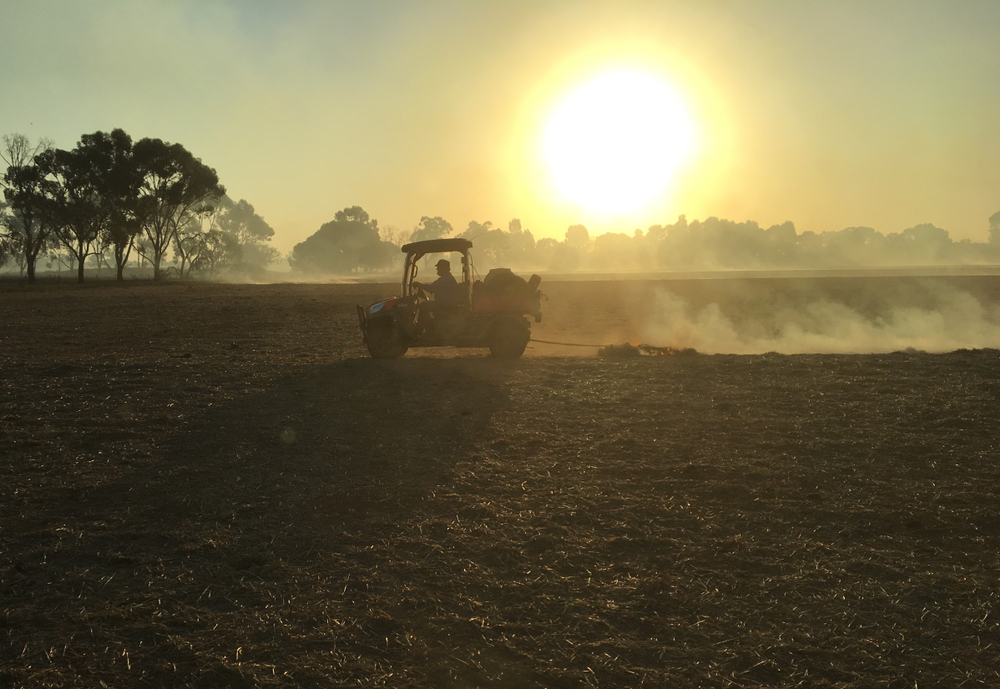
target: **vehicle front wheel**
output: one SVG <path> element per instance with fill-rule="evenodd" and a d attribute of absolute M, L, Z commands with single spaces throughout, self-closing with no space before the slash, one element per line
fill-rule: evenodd
<path fill-rule="evenodd" d="M 530 332 L 524 325 L 514 322 L 500 322 L 491 331 L 488 344 L 491 353 L 494 357 L 502 359 L 516 359 L 522 355 L 530 338 Z"/>
<path fill-rule="evenodd" d="M 373 323 L 368 326 L 366 341 L 367 348 L 371 356 L 376 359 L 395 359 L 404 355 L 408 349 L 407 345 L 402 342 L 400 331 L 391 320 L 385 319 Z"/>

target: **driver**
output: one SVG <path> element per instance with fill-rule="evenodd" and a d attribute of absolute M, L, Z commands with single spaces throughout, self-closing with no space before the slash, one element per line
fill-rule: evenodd
<path fill-rule="evenodd" d="M 459 293 L 459 286 L 455 278 L 451 272 L 450 262 L 446 259 L 442 259 L 437 262 L 436 268 L 439 278 L 430 284 L 414 281 L 413 285 L 426 291 L 434 295 L 436 304 L 442 305 L 447 304 L 451 305 L 457 302 Z"/>
<path fill-rule="evenodd" d="M 436 270 L 439 278 L 430 284 L 415 281 L 411 284 L 415 287 L 420 288 L 434 295 L 434 302 L 423 302 L 419 308 L 421 316 L 420 320 L 426 325 L 428 318 L 434 318 L 436 314 L 449 309 L 457 304 L 460 294 L 459 284 L 451 272 L 450 261 L 441 258 L 436 265 Z"/>

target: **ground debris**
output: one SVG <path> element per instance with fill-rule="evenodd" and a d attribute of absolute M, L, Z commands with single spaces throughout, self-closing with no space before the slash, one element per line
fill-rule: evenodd
<path fill-rule="evenodd" d="M 620 345 L 608 345 L 598 350 L 597 355 L 604 358 L 630 358 L 642 356 L 690 356 L 698 353 L 694 348 L 688 348 L 658 347 L 653 345 L 645 344 L 634 345 L 630 343 L 624 343 Z"/>

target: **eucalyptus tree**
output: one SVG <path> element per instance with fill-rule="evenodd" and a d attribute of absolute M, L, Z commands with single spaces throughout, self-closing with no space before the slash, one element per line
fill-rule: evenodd
<path fill-rule="evenodd" d="M 193 268 L 200 263 L 200 257 L 207 247 L 205 236 L 214 226 L 216 211 L 206 218 L 198 217 L 193 217 L 179 227 L 173 238 L 172 247 L 175 260 L 179 262 L 178 273 L 181 278 L 189 276 Z M 207 222 L 210 229 L 204 228 Z"/>
<path fill-rule="evenodd" d="M 149 255 L 144 256 L 153 264 L 154 279 L 161 279 L 161 263 L 166 252 L 172 245 L 179 230 L 192 219 L 212 213 L 215 203 L 225 192 L 214 169 L 205 165 L 179 144 L 170 144 L 158 139 L 145 138 L 135 143 L 133 150 L 134 159 L 142 179 L 139 189 L 139 196 L 143 211 L 140 223 Z"/>
<path fill-rule="evenodd" d="M 102 250 L 101 242 L 106 226 L 106 215 L 102 197 L 102 181 L 97 161 L 92 156 L 93 150 L 79 147 L 71 151 L 56 149 L 46 151 L 38 156 L 38 165 L 55 184 L 50 200 L 51 205 L 52 231 L 69 253 L 76 265 L 78 282 L 83 283 L 86 258 Z"/>
<path fill-rule="evenodd" d="M 99 188 L 102 218 L 101 241 L 104 246 L 113 249 L 116 265 L 116 280 L 124 281 L 124 269 L 135 247 L 136 239 L 142 228 L 142 222 L 150 205 L 148 199 L 140 195 L 142 176 L 135 160 L 132 138 L 120 128 L 109 133 L 99 132 L 83 136 L 77 149 L 91 161 L 92 169 Z"/>
<path fill-rule="evenodd" d="M 190 270 L 212 276 L 216 275 L 220 270 L 238 265 L 241 252 L 236 235 L 214 227 L 198 236 L 197 241 L 197 251 L 192 260 Z"/>
<path fill-rule="evenodd" d="M 21 134 L 4 135 L 0 149 L 0 158 L 8 166 L 0 180 L 5 200 L 11 211 L 4 216 L 5 237 L 10 249 L 17 252 L 24 266 L 29 284 L 36 282 L 35 269 L 38 256 L 47 247 L 52 227 L 50 220 L 51 196 L 54 185 L 36 163 L 36 157 L 51 148 L 51 141 L 42 138 L 33 144 L 27 137 Z"/>
<path fill-rule="evenodd" d="M 230 235 L 234 240 L 228 243 L 229 258 L 235 268 L 252 269 L 263 269 L 280 259 L 280 253 L 267 244 L 274 235 L 274 230 L 255 210 L 253 205 L 242 199 L 234 203 L 227 195 L 220 200 L 219 209 L 214 218 L 213 226 Z"/>

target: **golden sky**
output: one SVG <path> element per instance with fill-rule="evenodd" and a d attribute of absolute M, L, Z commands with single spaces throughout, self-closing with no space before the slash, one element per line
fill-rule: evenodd
<path fill-rule="evenodd" d="M 714 216 L 769 225 L 791 220 L 799 230 L 828 231 L 861 224 L 889 234 L 926 221 L 944 228 L 956 239 L 986 240 L 989 218 L 1000 204 L 1000 2 L 658 2 L 430 1 L 366 2 L 174 1 L 0 2 L 0 132 L 52 138 L 58 147 L 71 148 L 83 133 L 122 127 L 133 136 L 180 142 L 217 171 L 233 198 L 246 198 L 276 230 L 275 246 L 286 252 L 346 206 L 361 205 L 382 224 L 412 229 L 422 215 L 442 216 L 461 229 L 471 220 L 504 226 L 514 216 L 538 236 L 562 237 L 568 225 L 583 222 L 593 234 Z M 548 118 L 574 90 L 610 68 L 637 69 L 663 80 L 688 110 L 698 134 L 694 154 L 676 171 L 663 194 L 636 212 L 596 214 L 559 195 L 542 155 L 542 137 Z"/>

